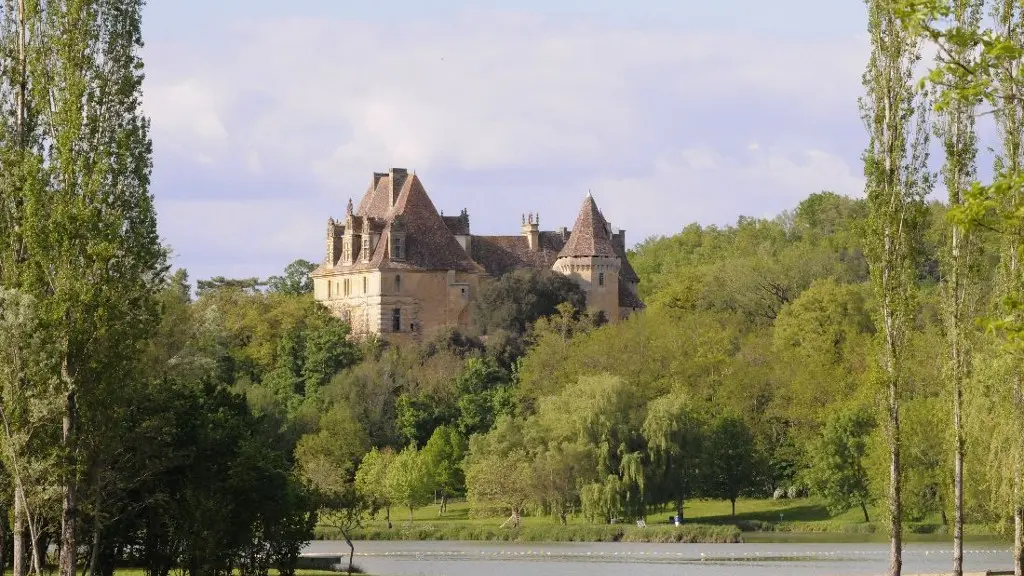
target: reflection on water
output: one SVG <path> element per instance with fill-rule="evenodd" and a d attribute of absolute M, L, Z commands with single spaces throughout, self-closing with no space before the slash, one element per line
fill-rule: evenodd
<path fill-rule="evenodd" d="M 562 576 L 609 576 L 627 573 L 649 575 L 747 576 L 773 574 L 799 576 L 834 576 L 884 573 L 888 564 L 888 547 L 882 543 L 807 543 L 705 544 L 566 543 L 442 542 L 357 542 L 356 563 L 369 573 L 386 575 L 463 576 L 477 575 L 496 576 L 527 574 Z M 913 543 L 904 550 L 904 574 L 947 572 L 951 564 L 949 544 Z M 974 544 L 965 547 L 965 571 L 1008 569 L 1012 552 L 1006 544 Z M 314 542 L 306 550 L 317 553 L 348 552 L 344 542 Z"/>

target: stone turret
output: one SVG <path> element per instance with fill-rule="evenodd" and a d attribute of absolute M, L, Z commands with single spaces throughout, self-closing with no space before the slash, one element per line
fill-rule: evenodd
<path fill-rule="evenodd" d="M 587 294 L 587 304 L 589 309 L 602 311 L 608 320 L 614 322 L 620 318 L 619 293 L 619 276 L 622 263 L 616 251 L 611 228 L 599 210 L 592 196 L 588 193 L 584 201 L 570 236 L 554 264 L 553 270 L 576 280 Z"/>

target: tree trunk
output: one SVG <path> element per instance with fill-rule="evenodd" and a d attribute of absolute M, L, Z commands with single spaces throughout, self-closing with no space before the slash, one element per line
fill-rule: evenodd
<path fill-rule="evenodd" d="M 731 500 L 732 518 L 735 519 L 736 513 L 735 509 L 736 503 L 736 499 L 734 498 L 732 499 Z"/>
<path fill-rule="evenodd" d="M 392 523 L 390 517 L 390 504 L 389 504 L 385 506 L 386 516 L 386 520 L 388 529 L 392 529 Z"/>
<path fill-rule="evenodd" d="M 6 540 L 8 529 L 8 511 L 4 509 L 0 509 L 0 572 L 5 572 L 6 568 Z"/>
<path fill-rule="evenodd" d="M 861 501 L 860 506 L 863 514 L 864 520 L 865 523 L 869 523 L 870 521 L 868 512 L 865 501 Z"/>
<path fill-rule="evenodd" d="M 78 416 L 77 412 L 76 393 L 72 390 L 65 395 L 65 412 L 63 420 L 63 445 L 67 453 L 66 462 L 67 468 L 64 473 L 64 490 L 61 523 L 61 534 L 59 564 L 59 576 L 76 576 L 77 494 L 77 458 L 75 452 L 77 441 L 76 437 Z"/>
<path fill-rule="evenodd" d="M 31 538 L 32 542 L 31 550 L 32 558 L 32 565 L 33 573 L 37 575 L 42 574 L 46 564 L 46 551 L 48 547 L 47 539 L 44 531 L 40 531 L 34 538 Z"/>
<path fill-rule="evenodd" d="M 354 546 L 348 534 L 347 530 L 342 527 L 341 531 L 343 535 L 344 539 L 350 550 L 349 559 L 349 564 L 347 572 L 351 576 L 353 569 Z"/>
<path fill-rule="evenodd" d="M 14 511 L 13 534 L 14 541 L 13 546 L 13 576 L 26 576 L 28 569 L 26 562 L 26 554 L 25 545 L 26 541 L 24 511 L 24 504 L 21 490 L 16 488 L 15 491 L 15 506 Z"/>
<path fill-rule="evenodd" d="M 89 560 L 89 576 L 97 576 L 97 572 L 100 552 L 101 538 L 101 534 L 102 526 L 98 514 L 94 514 L 94 521 L 93 534 L 90 557 Z"/>
<path fill-rule="evenodd" d="M 559 512 L 559 517 L 560 523 L 563 527 L 567 525 L 567 514 L 565 510 L 564 509 Z"/>
<path fill-rule="evenodd" d="M 890 483 L 888 497 L 889 510 L 890 556 L 889 576 L 901 576 L 902 564 L 902 512 L 901 491 L 899 431 L 900 427 L 899 416 L 899 407 L 896 380 L 895 376 L 890 376 L 890 413 L 889 417 L 891 430 L 890 435 Z"/>
<path fill-rule="evenodd" d="M 410 525 L 413 523 L 414 519 L 414 509 L 411 505 L 409 508 L 409 519 Z"/>
<path fill-rule="evenodd" d="M 955 450 L 954 467 L 954 515 L 953 538 L 953 576 L 963 576 L 963 495 L 964 439 L 962 427 L 962 383 L 955 375 L 954 380 L 954 446 Z M 959 350 L 955 348 L 954 355 L 959 357 Z M 954 364 L 960 359 L 954 358 Z M 956 365 L 953 370 L 957 370 Z"/>

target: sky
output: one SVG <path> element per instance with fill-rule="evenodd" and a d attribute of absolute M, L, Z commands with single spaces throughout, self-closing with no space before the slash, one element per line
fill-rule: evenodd
<path fill-rule="evenodd" d="M 188 268 L 191 278 L 269 276 L 295 259 L 322 260 L 327 218 L 343 216 L 348 198 L 358 203 L 374 173 L 397 167 L 415 170 L 439 210 L 451 215 L 467 208 L 474 234 L 518 234 L 522 213 L 539 212 L 543 230 L 571 225 L 588 190 L 613 226 L 626 230 L 627 244 L 677 232 L 690 223 L 729 225 L 740 216 L 770 217 L 823 189 L 854 196 L 863 194 L 862 152 L 867 138 L 857 107 L 868 50 L 865 7 L 859 0 L 517 0 L 373 0 L 182 0 L 152 1 L 144 13 L 145 111 L 151 118 L 154 147 L 153 186 L 162 238 L 173 248 L 174 266 Z"/>

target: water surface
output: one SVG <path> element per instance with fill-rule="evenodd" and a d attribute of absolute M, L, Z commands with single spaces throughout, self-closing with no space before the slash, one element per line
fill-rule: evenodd
<path fill-rule="evenodd" d="M 411 575 L 434 576 L 507 576 L 527 574 L 541 576 L 617 576 L 623 574 L 659 576 L 744 576 L 767 575 L 805 576 L 847 576 L 885 573 L 888 565 L 888 549 L 885 543 L 764 543 L 730 544 L 542 543 L 486 542 L 442 542 L 368 541 L 356 543 L 356 563 L 371 574 L 402 576 Z M 904 574 L 949 572 L 951 564 L 951 554 L 947 543 L 911 543 L 904 550 Z M 1012 553 L 1008 545 L 976 543 L 965 545 L 965 571 L 1004 570 L 1010 568 Z M 316 553 L 347 553 L 345 542 L 313 542 L 306 551 Z"/>

